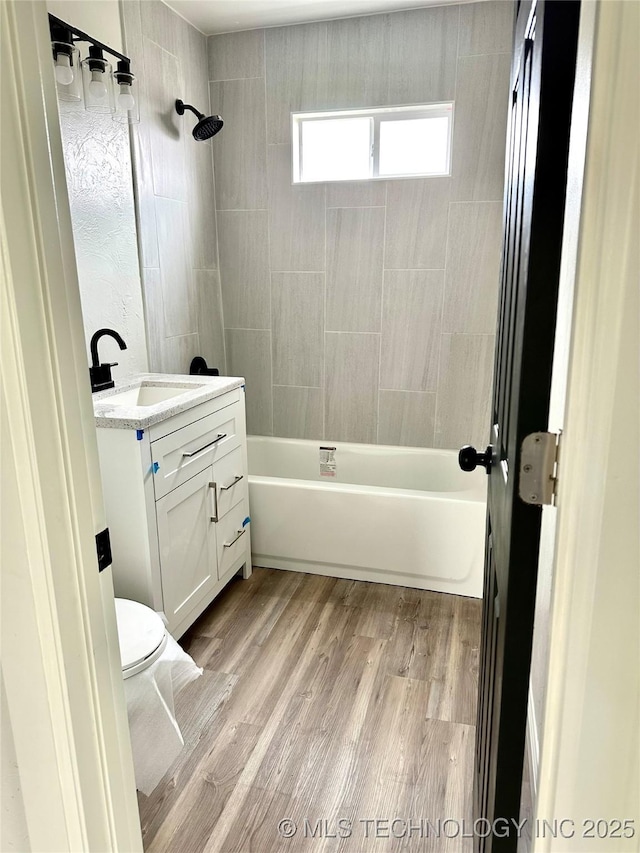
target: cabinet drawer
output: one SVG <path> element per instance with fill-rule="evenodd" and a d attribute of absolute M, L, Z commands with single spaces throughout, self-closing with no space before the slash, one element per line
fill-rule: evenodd
<path fill-rule="evenodd" d="M 232 507 L 247 497 L 247 477 L 243 465 L 243 447 L 238 447 L 213 465 L 213 479 L 216 490 L 215 497 L 217 510 L 216 514 L 218 519 L 222 519 Z"/>
<path fill-rule="evenodd" d="M 235 562 L 245 554 L 250 553 L 250 524 L 242 525 L 248 514 L 248 504 L 244 499 L 229 511 L 225 517 L 216 524 L 218 567 L 218 575 L 221 579 L 232 567 Z"/>
<path fill-rule="evenodd" d="M 244 425 L 242 421 L 242 409 L 237 403 L 223 409 L 163 437 L 151 443 L 152 461 L 157 468 L 154 477 L 155 498 L 157 500 L 239 446 L 244 437 Z"/>

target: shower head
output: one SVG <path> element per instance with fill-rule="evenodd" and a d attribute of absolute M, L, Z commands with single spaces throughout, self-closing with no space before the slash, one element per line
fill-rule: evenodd
<path fill-rule="evenodd" d="M 219 132 L 223 126 L 223 119 L 219 116 L 206 116 L 189 104 L 185 104 L 182 100 L 178 99 L 175 104 L 176 111 L 179 115 L 183 115 L 185 110 L 189 110 L 197 116 L 198 120 L 192 132 L 193 137 L 198 141 L 208 140 Z"/>

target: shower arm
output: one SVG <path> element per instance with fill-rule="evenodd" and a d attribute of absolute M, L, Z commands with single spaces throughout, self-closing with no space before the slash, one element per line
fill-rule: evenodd
<path fill-rule="evenodd" d="M 193 106 L 185 103 L 182 100 L 178 99 L 175 104 L 176 112 L 180 115 L 184 114 L 185 110 L 189 110 L 194 113 L 199 120 L 203 119 L 205 116 Z"/>

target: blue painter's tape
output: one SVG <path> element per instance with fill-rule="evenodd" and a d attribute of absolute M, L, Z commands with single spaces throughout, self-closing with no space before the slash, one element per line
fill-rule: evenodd
<path fill-rule="evenodd" d="M 246 517 L 243 522 L 243 527 L 247 526 L 247 524 L 249 524 L 251 520 L 250 517 Z"/>
<path fill-rule="evenodd" d="M 139 441 L 143 439 L 144 431 L 145 430 L 139 429 L 137 430 L 136 431 L 136 437 L 138 441 Z"/>
<path fill-rule="evenodd" d="M 160 467 L 159 464 L 160 463 L 154 462 L 152 466 L 153 473 L 156 474 Z"/>

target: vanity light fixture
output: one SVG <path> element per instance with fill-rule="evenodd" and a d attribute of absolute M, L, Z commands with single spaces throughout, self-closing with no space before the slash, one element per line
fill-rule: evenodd
<path fill-rule="evenodd" d="M 89 48 L 89 56 L 81 62 L 85 104 L 87 110 L 100 113 L 115 113 L 113 91 L 112 66 L 105 58 L 101 47 L 92 44 Z"/>
<path fill-rule="evenodd" d="M 136 77 L 131 72 L 130 61 L 127 59 L 120 59 L 117 63 L 116 71 L 114 72 L 114 76 L 118 89 L 116 97 L 116 110 L 113 117 L 116 121 L 133 124 L 140 122 L 139 107 L 139 101 Z"/>
<path fill-rule="evenodd" d="M 70 101 L 82 101 L 82 94 L 80 68 L 80 54 L 78 49 L 74 46 L 72 32 L 68 27 L 55 23 L 50 27 L 57 92 L 60 99 Z"/>
<path fill-rule="evenodd" d="M 57 89 L 59 97 L 64 100 L 81 101 L 84 93 L 84 107 L 90 111 L 111 114 L 114 120 L 131 124 L 140 122 L 136 79 L 131 69 L 131 62 L 129 58 L 80 30 L 50 14 L 49 19 Z M 76 46 L 77 42 L 89 44 L 88 53 L 83 60 Z M 114 72 L 111 62 L 104 57 L 106 53 L 118 61 Z M 117 85 L 117 98 L 114 89 Z"/>

